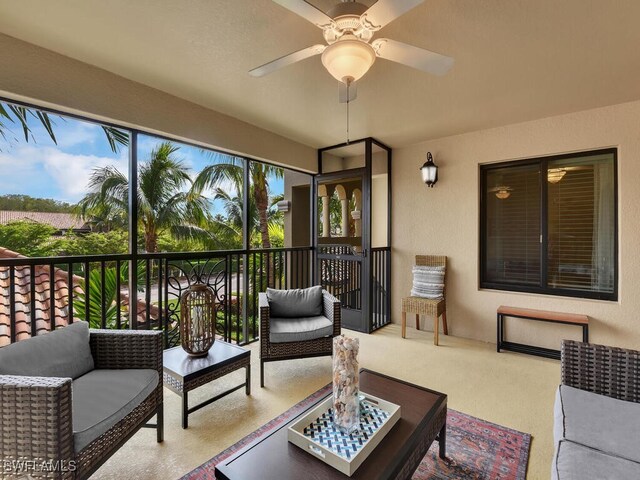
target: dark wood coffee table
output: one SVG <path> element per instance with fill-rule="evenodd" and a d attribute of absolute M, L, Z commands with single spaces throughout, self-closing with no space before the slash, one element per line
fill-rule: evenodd
<path fill-rule="evenodd" d="M 296 420 L 291 420 L 264 438 L 246 447 L 216 466 L 215 471 L 217 480 L 246 480 L 259 478 L 263 480 L 312 479 L 410 479 L 434 440 L 439 441 L 439 457 L 445 459 L 447 396 L 443 394 L 367 370 L 362 370 L 360 376 L 360 387 L 362 391 L 397 404 L 401 406 L 401 418 L 353 475 L 348 477 L 287 441 L 287 427 Z M 322 401 L 324 397 L 309 408 Z"/>
<path fill-rule="evenodd" d="M 163 377 L 164 385 L 182 397 L 182 425 L 184 429 L 188 428 L 188 415 L 205 406 L 245 386 L 246 390 L 246 395 L 250 395 L 250 351 L 238 346 L 217 339 L 206 357 L 191 357 L 180 347 L 176 347 L 163 351 Z M 188 403 L 188 392 L 194 389 L 241 368 L 246 368 L 246 375 L 245 382 L 199 404 L 189 408 Z"/>

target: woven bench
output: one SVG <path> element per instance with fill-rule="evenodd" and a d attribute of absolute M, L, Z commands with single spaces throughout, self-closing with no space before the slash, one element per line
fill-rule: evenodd
<path fill-rule="evenodd" d="M 504 325 L 505 317 L 509 317 L 548 322 L 563 324 L 575 325 L 582 328 L 583 338 L 583 343 L 588 343 L 588 333 L 589 319 L 587 315 L 566 313 L 505 306 L 500 306 L 497 311 L 497 352 L 505 350 L 557 359 L 561 358 L 560 350 L 549 349 L 547 348 L 506 341 L 504 338 Z"/>

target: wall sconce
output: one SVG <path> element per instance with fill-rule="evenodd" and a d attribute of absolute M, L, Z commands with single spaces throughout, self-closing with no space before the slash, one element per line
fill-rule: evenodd
<path fill-rule="evenodd" d="M 437 176 L 438 169 L 437 165 L 434 164 L 433 159 L 431 152 L 427 152 L 427 160 L 420 169 L 422 173 L 422 178 L 424 182 L 428 187 L 432 188 L 438 180 L 438 174 Z"/>
<path fill-rule="evenodd" d="M 287 200 L 283 200 L 276 203 L 277 210 L 280 212 L 287 212 L 289 211 L 291 206 L 291 202 Z"/>

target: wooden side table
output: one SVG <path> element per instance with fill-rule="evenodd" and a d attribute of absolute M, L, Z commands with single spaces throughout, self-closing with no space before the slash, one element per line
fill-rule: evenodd
<path fill-rule="evenodd" d="M 176 347 L 163 351 L 163 380 L 165 386 L 182 397 L 182 429 L 188 428 L 188 415 L 245 386 L 246 395 L 250 395 L 251 368 L 250 363 L 250 351 L 238 346 L 217 339 L 206 357 L 191 357 L 180 347 Z M 246 375 L 245 382 L 192 407 L 188 406 L 188 392 L 241 368 L 246 368 Z"/>

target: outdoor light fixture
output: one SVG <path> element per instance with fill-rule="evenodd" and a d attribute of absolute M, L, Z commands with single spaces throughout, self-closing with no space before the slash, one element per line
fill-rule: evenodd
<path fill-rule="evenodd" d="M 376 57 L 375 51 L 371 45 L 358 39 L 352 35 L 344 35 L 341 39 L 330 45 L 326 48 L 322 54 L 321 59 L 324 66 L 331 75 L 339 81 L 348 84 L 357 81 L 366 74 L 375 61 Z"/>
<path fill-rule="evenodd" d="M 434 164 L 433 159 L 431 152 L 427 152 L 427 160 L 420 169 L 422 173 L 422 178 L 426 185 L 431 188 L 437 183 L 438 177 L 437 173 L 438 169 L 437 165 Z"/>
<path fill-rule="evenodd" d="M 558 184 L 556 183 L 560 182 L 567 172 L 565 169 L 561 168 L 551 168 L 553 169 L 548 169 L 548 182 L 554 184 Z"/>

